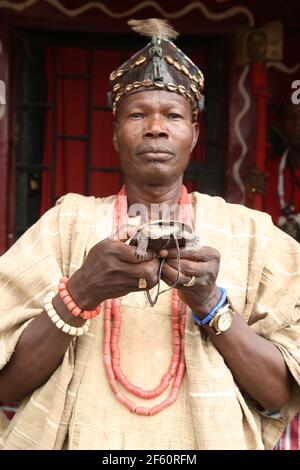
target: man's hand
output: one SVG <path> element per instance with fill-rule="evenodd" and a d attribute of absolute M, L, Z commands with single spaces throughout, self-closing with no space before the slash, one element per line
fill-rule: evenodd
<path fill-rule="evenodd" d="M 196 249 L 180 248 L 181 269 L 179 278 L 178 293 L 181 299 L 202 319 L 218 302 L 221 294 L 219 289 L 216 285 L 216 279 L 218 275 L 220 262 L 220 253 L 212 247 L 201 247 Z M 162 250 L 159 254 L 165 257 L 165 262 L 162 271 L 162 278 L 168 285 L 172 285 L 176 281 L 177 275 L 177 252 L 174 248 L 170 250 Z M 192 276 L 195 276 L 196 282 L 193 287 L 184 287 L 182 284 L 189 282 Z"/>
<path fill-rule="evenodd" d="M 149 290 L 156 285 L 158 281 L 158 275 L 159 263 L 154 252 L 147 250 L 147 257 L 146 261 L 139 262 L 135 254 L 137 248 L 123 243 L 125 240 L 123 236 L 121 242 L 119 233 L 98 243 L 89 251 L 88 255 L 80 269 L 73 274 L 68 283 L 68 287 L 70 294 L 81 309 L 90 310 L 94 308 L 106 299 L 121 297 L 131 292 L 145 290 L 138 287 L 140 278 L 146 279 Z M 130 237 L 130 230 L 125 232 Z M 122 234 L 124 234 L 124 228 L 122 228 Z"/>

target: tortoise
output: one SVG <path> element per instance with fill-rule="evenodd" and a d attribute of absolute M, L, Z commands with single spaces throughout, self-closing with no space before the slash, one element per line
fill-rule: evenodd
<path fill-rule="evenodd" d="M 147 297 L 149 302 L 152 307 L 155 305 L 158 299 L 159 295 L 177 286 L 179 282 L 179 277 L 181 268 L 180 257 L 180 248 L 185 247 L 192 249 L 194 249 L 200 245 L 200 238 L 194 234 L 188 225 L 178 221 L 157 220 L 144 225 L 126 242 L 136 247 L 136 256 L 140 262 L 147 258 L 147 249 L 150 249 L 158 253 L 163 249 L 177 248 L 177 270 L 178 272 L 176 281 L 172 286 L 160 292 L 161 273 L 165 258 L 161 257 L 160 266 L 158 273 L 158 282 L 156 295 L 153 300 L 148 289 L 146 287 Z"/>
<path fill-rule="evenodd" d="M 187 247 L 194 249 L 199 246 L 200 240 L 192 231 L 191 227 L 181 222 L 177 221 L 158 220 L 143 225 L 129 240 L 130 245 L 136 246 L 136 256 L 140 262 L 147 258 L 147 249 L 150 249 L 158 253 L 160 250 L 165 249 L 178 248 Z"/>

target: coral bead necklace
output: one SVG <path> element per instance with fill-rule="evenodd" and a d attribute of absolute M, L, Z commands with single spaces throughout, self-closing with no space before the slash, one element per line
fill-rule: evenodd
<path fill-rule="evenodd" d="M 158 386 L 151 390 L 145 390 L 131 383 L 122 371 L 120 364 L 120 353 L 118 343 L 121 324 L 121 314 L 120 310 L 121 302 L 121 298 L 106 300 L 104 308 L 104 364 L 106 373 L 112 390 L 118 400 L 132 412 L 141 415 L 151 416 L 161 411 L 175 402 L 178 396 L 185 371 L 184 346 L 184 341 L 186 314 L 186 306 L 179 299 L 176 289 L 172 289 L 172 355 L 168 371 L 163 376 Z M 137 405 L 125 395 L 118 385 L 121 384 L 128 392 L 141 398 L 148 399 L 154 398 L 162 394 L 168 387 L 174 378 L 174 381 L 168 398 L 164 399 L 161 403 L 150 408 Z M 116 197 L 114 215 L 114 230 L 121 226 L 127 216 L 127 205 L 121 203 L 125 200 L 126 192 L 124 186 Z M 180 202 L 181 216 L 185 223 L 189 213 L 186 209 L 189 198 L 186 188 L 183 186 Z M 119 196 L 123 196 L 122 200 Z"/>

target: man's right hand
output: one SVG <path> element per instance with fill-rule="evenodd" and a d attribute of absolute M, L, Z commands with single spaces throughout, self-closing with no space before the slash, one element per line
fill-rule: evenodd
<path fill-rule="evenodd" d="M 128 245 L 121 241 L 117 234 L 96 244 L 89 252 L 82 266 L 73 274 L 68 283 L 68 289 L 71 296 L 77 304 L 83 310 L 92 310 L 103 301 L 107 299 L 121 297 L 131 292 L 145 290 L 138 287 L 139 281 L 143 277 L 147 282 L 147 288 L 152 289 L 158 282 L 158 278 L 159 262 L 154 252 L 147 251 L 148 258 L 140 263 L 135 255 L 136 247 Z"/>

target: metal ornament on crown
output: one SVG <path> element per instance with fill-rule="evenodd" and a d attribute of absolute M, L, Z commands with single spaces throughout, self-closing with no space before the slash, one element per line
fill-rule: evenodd
<path fill-rule="evenodd" d="M 204 98 L 203 94 L 204 82 L 204 76 L 197 66 L 170 40 L 175 38 L 179 35 L 166 20 L 153 18 L 144 20 L 129 20 L 128 23 L 134 31 L 144 36 L 151 37 L 151 42 L 135 54 L 117 69 L 110 74 L 110 90 L 108 94 L 108 102 L 115 115 L 118 106 L 124 97 L 129 94 L 147 90 L 156 90 L 158 89 L 178 93 L 188 100 L 191 106 L 193 121 L 197 121 L 198 111 L 203 111 L 204 105 Z"/>

